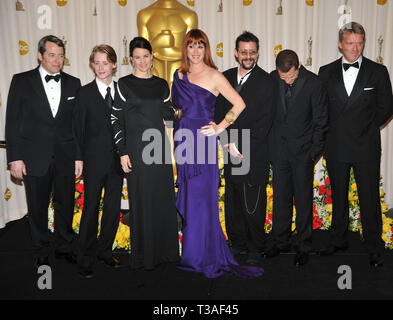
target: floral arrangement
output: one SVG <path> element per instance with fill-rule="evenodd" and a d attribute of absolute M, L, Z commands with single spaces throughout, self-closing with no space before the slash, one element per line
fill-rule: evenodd
<path fill-rule="evenodd" d="M 332 195 L 330 181 L 327 173 L 326 162 L 323 158 L 320 172 L 321 176 L 320 181 L 314 181 L 313 190 L 313 229 L 327 230 L 330 226 L 332 218 Z M 349 201 L 349 230 L 355 232 L 362 234 L 361 221 L 357 188 L 352 168 L 351 171 L 348 197 Z M 393 249 L 393 219 L 389 218 L 384 214 L 389 210 L 384 199 L 385 193 L 382 188 L 382 176 L 380 182 L 380 193 L 382 214 L 383 228 L 382 238 L 387 248 Z M 225 187 L 224 170 L 223 149 L 219 144 L 218 158 L 219 156 L 219 168 L 221 183 L 218 191 L 219 195 L 219 219 L 226 239 L 228 239 L 225 226 Z M 83 180 L 80 179 L 76 181 L 75 202 L 73 225 L 74 232 L 78 233 L 84 202 L 84 191 Z M 130 239 L 130 228 L 122 220 L 122 212 L 117 234 L 113 245 L 113 249 L 118 249 L 131 250 Z M 266 213 L 265 230 L 268 234 L 272 229 L 273 205 L 272 168 L 270 168 L 269 180 L 266 188 L 267 196 Z M 48 222 L 50 231 L 53 231 L 54 224 L 53 213 L 53 203 L 51 202 L 49 210 L 49 217 Z M 294 205 L 293 211 L 292 230 L 296 229 L 296 209 Z M 127 188 L 123 187 L 122 200 L 128 200 Z M 102 199 L 100 205 L 99 223 L 101 219 L 102 209 Z M 179 232 L 180 251 L 181 250 L 182 238 L 181 232 Z"/>

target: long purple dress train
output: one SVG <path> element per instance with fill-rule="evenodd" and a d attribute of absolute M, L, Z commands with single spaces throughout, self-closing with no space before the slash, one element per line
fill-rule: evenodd
<path fill-rule="evenodd" d="M 207 278 L 215 278 L 225 274 L 233 274 L 243 278 L 259 277 L 264 273 L 262 268 L 247 266 L 240 266 L 234 259 L 226 242 L 219 220 L 218 197 L 218 189 L 220 180 L 217 157 L 218 144 L 216 136 L 208 137 L 201 135 L 198 131 L 201 127 L 213 120 L 216 97 L 209 91 L 197 85 L 190 83 L 186 74 L 180 80 L 177 70 L 174 75 L 172 90 L 172 101 L 175 106 L 183 110 L 183 118 L 176 124 L 174 133 L 175 157 L 177 164 L 177 175 L 178 193 L 176 203 L 177 208 L 183 219 L 183 228 L 182 257 L 179 267 L 184 270 L 204 273 Z"/>

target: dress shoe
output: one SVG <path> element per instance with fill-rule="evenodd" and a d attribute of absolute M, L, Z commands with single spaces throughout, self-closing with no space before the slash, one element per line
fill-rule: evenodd
<path fill-rule="evenodd" d="M 308 259 L 309 257 L 308 253 L 299 251 L 298 253 L 297 251 L 294 260 L 294 265 L 297 267 L 302 266 L 308 263 Z"/>
<path fill-rule="evenodd" d="M 35 260 L 34 264 L 34 268 L 37 270 L 40 266 L 45 265 L 49 266 L 49 257 L 47 256 L 43 257 L 37 257 Z"/>
<path fill-rule="evenodd" d="M 369 261 L 371 266 L 374 267 L 379 267 L 383 265 L 384 261 L 384 259 L 383 254 L 379 253 L 370 253 L 369 256 Z"/>
<path fill-rule="evenodd" d="M 259 265 L 262 261 L 262 254 L 257 252 L 250 252 L 248 255 L 246 262 L 246 264 L 253 265 Z"/>
<path fill-rule="evenodd" d="M 264 257 L 267 258 L 271 258 L 275 257 L 279 255 L 281 251 L 277 246 L 274 246 L 268 249 L 264 252 Z"/>
<path fill-rule="evenodd" d="M 344 251 L 348 249 L 348 245 L 340 246 L 330 245 L 329 247 L 323 248 L 318 251 L 317 252 L 318 255 L 323 256 L 330 256 L 337 252 L 342 251 Z"/>
<path fill-rule="evenodd" d="M 247 251 L 242 249 L 239 249 L 235 247 L 230 247 L 230 250 L 233 256 L 238 255 L 243 255 L 247 254 Z"/>
<path fill-rule="evenodd" d="M 81 278 L 88 279 L 93 278 L 94 276 L 93 270 L 89 268 L 83 268 L 79 270 L 78 273 Z"/>
<path fill-rule="evenodd" d="M 71 264 L 75 264 L 77 263 L 77 259 L 76 255 L 72 252 L 55 252 L 55 258 L 58 259 L 64 259 Z"/>
<path fill-rule="evenodd" d="M 115 257 L 105 258 L 98 257 L 98 260 L 103 263 L 110 267 L 116 268 L 121 267 L 120 261 L 116 258 Z"/>

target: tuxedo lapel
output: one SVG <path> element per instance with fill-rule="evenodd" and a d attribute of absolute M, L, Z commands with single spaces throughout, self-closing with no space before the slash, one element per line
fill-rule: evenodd
<path fill-rule="evenodd" d="M 345 86 L 343 77 L 342 64 L 342 58 L 341 58 L 336 61 L 332 75 L 333 79 L 333 83 L 336 83 L 336 89 L 335 87 L 336 94 L 341 101 L 342 102 L 341 106 L 345 106 L 347 103 L 348 99 L 348 95 Z"/>
<path fill-rule="evenodd" d="M 38 68 L 37 68 L 30 79 L 31 85 L 34 90 L 41 99 L 43 103 L 43 105 L 47 112 L 50 117 L 53 118 L 52 112 L 51 111 L 50 106 L 41 77 L 40 73 Z"/>
<path fill-rule="evenodd" d="M 368 66 L 369 65 L 367 59 L 363 57 L 363 60 L 354 86 L 345 109 L 348 109 L 357 99 L 362 93 L 369 73 L 367 72 Z"/>
<path fill-rule="evenodd" d="M 237 79 L 237 70 L 239 69 L 235 68 L 232 73 L 229 77 L 228 79 L 231 85 L 235 90 L 238 84 Z"/>
<path fill-rule="evenodd" d="M 63 106 L 66 102 L 67 96 L 66 88 L 67 90 L 67 82 L 66 78 L 61 71 L 61 96 L 58 108 L 58 110 L 56 114 L 55 119 L 58 118 L 63 108 Z"/>
<path fill-rule="evenodd" d="M 305 83 L 306 77 L 305 79 L 304 72 L 304 68 L 305 67 L 301 66 L 299 73 L 298 79 L 296 80 L 296 84 L 295 84 L 291 101 L 294 101 L 299 93 L 300 93 Z M 289 107 L 288 105 L 287 108 Z"/>
<path fill-rule="evenodd" d="M 93 80 L 92 87 L 92 94 L 94 95 L 96 103 L 96 107 L 101 109 L 100 113 L 101 112 L 103 112 L 105 115 L 106 120 L 108 127 L 112 128 L 111 127 L 111 124 L 110 119 L 111 115 L 111 111 L 108 107 L 106 103 L 104 98 L 102 96 L 97 85 L 96 80 Z M 116 91 L 116 81 L 115 83 L 115 93 Z"/>

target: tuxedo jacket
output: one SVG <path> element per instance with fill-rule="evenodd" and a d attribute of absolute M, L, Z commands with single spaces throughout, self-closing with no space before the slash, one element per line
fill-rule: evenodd
<path fill-rule="evenodd" d="M 57 115 L 53 117 L 48 99 L 42 81 L 38 67 L 26 72 L 14 75 L 10 87 L 7 104 L 5 133 L 7 144 L 7 163 L 18 160 L 23 160 L 26 166 L 27 175 L 36 176 L 45 176 L 51 162 L 55 162 L 56 173 L 60 175 L 73 175 L 75 171 L 75 160 L 81 160 L 80 150 L 76 141 L 74 126 L 75 98 L 77 92 L 81 85 L 80 80 L 61 71 L 61 96 Z"/>
<path fill-rule="evenodd" d="M 278 98 L 276 106 L 272 132 L 270 139 L 270 149 L 272 153 L 272 160 L 285 159 L 306 163 L 315 159 L 322 153 L 326 137 L 326 133 L 328 128 L 328 103 L 326 90 L 322 83 L 315 74 L 301 66 L 296 81 L 292 90 L 292 96 L 289 101 L 289 105 L 286 105 L 285 97 L 286 85 L 284 81 L 280 79 L 277 69 L 270 74 L 276 79 L 279 89 Z"/>
<path fill-rule="evenodd" d="M 381 153 L 381 149 L 380 126 L 384 124 L 393 113 L 392 90 L 391 83 L 386 67 L 363 57 L 359 72 L 354 87 L 349 97 L 344 84 L 341 58 L 331 63 L 320 68 L 319 73 L 320 78 L 324 83 L 328 91 L 329 101 L 329 116 L 330 124 L 324 154 L 324 158 L 344 162 L 359 162 L 380 159 Z"/>
<path fill-rule="evenodd" d="M 116 150 L 113 134 L 113 129 L 111 123 L 111 110 L 107 105 L 98 88 L 96 80 L 94 80 L 81 88 L 78 92 L 76 102 L 77 134 L 84 164 L 84 175 L 88 172 L 97 173 L 103 173 L 108 172 L 115 160 L 115 169 L 120 174 L 122 173 L 120 164 L 120 160 Z M 117 85 L 115 81 L 115 89 Z"/>
<path fill-rule="evenodd" d="M 268 135 L 272 125 L 273 113 L 277 91 L 276 83 L 267 72 L 256 65 L 239 93 L 246 105 L 246 107 L 234 123 L 227 128 L 227 130 L 230 142 L 235 142 L 238 149 L 243 156 L 247 156 L 244 152 L 242 144 L 242 133 L 241 129 L 250 129 L 250 172 L 246 175 L 231 175 L 231 169 L 239 165 L 234 164 L 229 160 L 224 169 L 225 178 L 235 183 L 247 182 L 253 184 L 263 184 L 267 178 L 269 163 Z M 222 121 L 228 111 L 232 108 L 232 104 L 221 95 L 219 95 L 216 102 L 214 122 L 218 123 Z M 236 67 L 228 70 L 223 73 L 232 86 L 236 88 L 238 84 L 237 78 L 238 68 Z M 238 137 L 237 141 L 233 141 L 233 136 L 228 133 L 233 129 L 238 129 Z"/>

